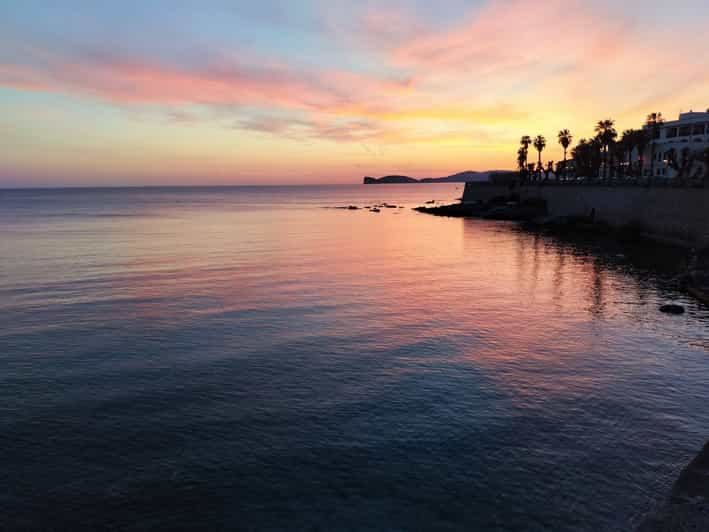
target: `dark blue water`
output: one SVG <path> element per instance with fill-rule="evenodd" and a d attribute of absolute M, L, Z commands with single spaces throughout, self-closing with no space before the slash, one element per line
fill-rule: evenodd
<path fill-rule="evenodd" d="M 563 240 L 526 232 L 511 224 L 429 217 L 408 209 L 428 199 L 450 200 L 462 194 L 460 185 L 337 187 L 0 191 L 0 526 L 4 529 L 478 530 L 628 530 L 665 495 L 675 476 L 709 436 L 709 312 L 677 290 L 673 277 L 684 260 L 681 252 Z M 375 213 L 324 208 L 347 204 L 368 205 L 384 201 L 407 207 Z M 661 316 L 657 305 L 673 300 L 688 306 L 684 316 Z"/>

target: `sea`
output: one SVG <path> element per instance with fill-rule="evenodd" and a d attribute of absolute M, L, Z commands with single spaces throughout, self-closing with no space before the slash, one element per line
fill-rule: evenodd
<path fill-rule="evenodd" d="M 665 499 L 677 475 L 709 436 L 709 310 L 682 292 L 676 278 L 687 262 L 686 251 L 647 244 L 547 234 L 507 222 L 429 216 L 411 209 L 428 201 L 451 202 L 462 195 L 462 184 L 0 190 L 0 528 L 4 530 L 521 531 L 628 531 Z M 665 302 L 685 305 L 686 314 L 671 317 L 658 311 Z M 374 213 L 367 206 L 393 204 Z"/>

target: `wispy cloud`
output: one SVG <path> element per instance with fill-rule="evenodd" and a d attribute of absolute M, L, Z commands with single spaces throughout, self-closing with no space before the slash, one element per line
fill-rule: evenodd
<path fill-rule="evenodd" d="M 568 0 L 482 0 L 431 5 L 400 0 L 331 5 L 319 0 L 310 0 L 295 10 L 288 4 L 264 0 L 257 6 L 238 2 L 207 10 L 187 3 L 172 11 L 167 3 L 148 5 L 134 43 L 126 32 L 136 18 L 126 11 L 115 31 L 109 17 L 121 17 L 120 6 L 85 8 L 77 18 L 61 20 L 62 9 L 40 17 L 28 7 L 21 25 L 7 23 L 20 7 L 0 21 L 0 86 L 24 93 L 48 93 L 119 109 L 146 122 L 170 123 L 178 129 L 204 125 L 259 142 L 328 141 L 343 151 L 347 144 L 364 146 L 427 143 L 427 150 L 416 149 L 411 157 L 445 160 L 445 146 L 455 145 L 490 154 L 489 164 L 500 167 L 513 164 L 515 136 L 540 132 L 552 137 L 556 128 L 571 127 L 579 138 L 599 116 L 613 115 L 630 128 L 647 112 L 709 103 L 700 101 L 709 93 L 709 60 L 702 53 L 709 10 L 700 0 L 676 0 L 671 10 L 659 0 L 625 2 Z M 159 19 L 165 11 L 170 13 L 169 26 Z M 549 145 L 550 157 L 557 147 Z"/>

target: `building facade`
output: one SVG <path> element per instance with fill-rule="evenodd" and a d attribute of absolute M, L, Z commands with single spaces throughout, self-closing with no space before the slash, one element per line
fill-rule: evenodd
<path fill-rule="evenodd" d="M 680 114 L 678 119 L 661 123 L 655 129 L 651 126 L 644 126 L 650 138 L 654 138 L 647 146 L 643 154 L 638 154 L 644 160 L 643 171 L 644 177 L 669 180 L 681 177 L 689 179 L 705 172 L 706 168 L 704 153 L 709 146 L 709 109 L 705 112 L 696 112 L 692 111 Z"/>

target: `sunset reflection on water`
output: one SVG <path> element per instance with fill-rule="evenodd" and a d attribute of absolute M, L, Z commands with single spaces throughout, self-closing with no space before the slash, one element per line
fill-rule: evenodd
<path fill-rule="evenodd" d="M 10 474 L 30 479 L 15 486 L 9 513 L 30 523 L 76 525 L 76 518 L 98 512 L 113 526 L 147 522 L 168 509 L 143 507 L 142 489 L 179 503 L 168 511 L 183 524 L 203 523 L 203 508 L 218 516 L 213 524 L 249 522 L 255 528 L 307 528 L 345 522 L 362 529 L 383 523 L 406 529 L 416 522 L 458 529 L 591 530 L 624 530 L 663 495 L 674 474 L 706 436 L 709 369 L 707 310 L 678 291 L 674 278 L 685 260 L 681 252 L 544 235 L 508 223 L 430 217 L 409 209 L 429 199 L 452 199 L 461 192 L 451 185 L 262 189 L 177 189 L 18 193 L 0 204 L 5 233 L 0 264 L 0 350 L 6 371 L 0 380 Z M 352 204 L 363 206 L 385 201 L 407 207 L 376 212 L 330 208 Z M 659 314 L 658 306 L 669 300 L 686 305 L 689 313 L 678 318 Z M 114 507 L 107 487 L 120 492 L 120 508 Z"/>

